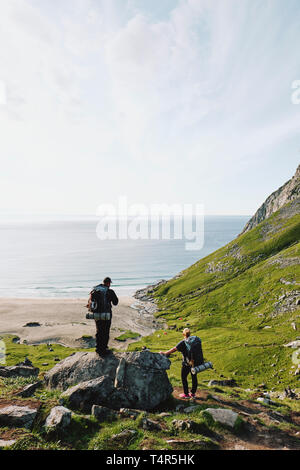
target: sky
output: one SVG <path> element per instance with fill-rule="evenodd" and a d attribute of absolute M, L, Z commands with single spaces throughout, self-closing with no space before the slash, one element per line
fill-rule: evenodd
<path fill-rule="evenodd" d="M 292 84 L 300 78 L 300 0 L 135 0 L 0 0 L 0 213 L 62 214 L 95 214 L 98 206 L 104 203 L 117 203 L 119 196 L 126 196 L 129 203 L 204 204 L 206 214 L 252 215 L 267 196 L 293 176 L 300 160 L 300 106 L 292 103 Z"/>

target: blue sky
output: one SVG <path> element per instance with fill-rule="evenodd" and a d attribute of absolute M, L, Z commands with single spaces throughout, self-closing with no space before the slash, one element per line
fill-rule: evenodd
<path fill-rule="evenodd" d="M 203 203 L 207 214 L 252 214 L 268 195 L 291 177 L 299 163 L 300 105 L 291 104 L 292 82 L 300 79 L 300 5 L 298 0 L 115 0 L 0 0 L 0 212 L 94 214 L 99 203 L 116 203 L 120 195 L 127 195 L 129 203 Z"/>

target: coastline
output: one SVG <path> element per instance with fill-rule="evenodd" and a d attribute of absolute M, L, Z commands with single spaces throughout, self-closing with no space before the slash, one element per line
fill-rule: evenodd
<path fill-rule="evenodd" d="M 20 338 L 20 343 L 34 344 L 49 343 L 55 343 L 70 347 L 94 347 L 95 337 L 95 324 L 93 320 L 86 320 L 85 316 L 87 311 L 85 307 L 87 299 L 77 298 L 0 298 L 0 335 L 13 335 Z M 127 331 L 138 333 L 139 337 L 150 335 L 161 326 L 154 316 L 157 307 L 150 301 L 145 302 L 137 297 L 135 292 L 134 296 L 119 296 L 119 305 L 113 308 L 113 313 L 110 340 L 110 346 L 120 350 L 126 349 L 129 344 L 137 340 L 127 339 L 123 343 L 115 339 Z"/>

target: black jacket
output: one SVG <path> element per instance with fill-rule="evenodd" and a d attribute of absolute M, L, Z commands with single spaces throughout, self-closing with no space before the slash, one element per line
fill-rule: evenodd
<path fill-rule="evenodd" d="M 111 304 L 115 305 L 114 306 L 118 305 L 119 300 L 114 291 L 115 290 L 109 289 L 108 290 L 108 294 L 107 292 L 109 305 L 108 308 L 109 312 L 112 313 L 112 309 Z M 93 295 L 93 293 L 97 291 L 97 287 L 99 286 L 95 286 L 93 290 L 92 290 L 90 294 Z M 98 285 L 101 286 L 105 286 L 102 284 Z"/>

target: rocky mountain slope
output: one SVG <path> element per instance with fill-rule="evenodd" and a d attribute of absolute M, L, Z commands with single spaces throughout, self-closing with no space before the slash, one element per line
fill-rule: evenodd
<path fill-rule="evenodd" d="M 300 196 L 300 165 L 299 165 L 293 178 L 286 183 L 281 187 L 269 196 L 267 199 L 257 211 L 244 228 L 243 233 L 249 231 L 282 207 L 289 202 L 292 201 Z"/>
<path fill-rule="evenodd" d="M 239 384 L 247 388 L 257 387 L 262 381 L 270 389 L 282 389 L 286 386 L 299 388 L 300 369 L 298 356 L 300 343 L 300 196 L 286 204 L 251 230 L 247 231 L 225 246 L 186 269 L 180 275 L 155 289 L 150 296 L 155 298 L 159 309 L 156 315 L 166 322 L 169 327 L 163 332 L 158 332 L 136 344 L 129 346 L 132 350 L 143 345 L 154 351 L 172 348 L 181 338 L 181 331 L 186 326 L 202 338 L 205 358 L 214 363 L 215 370 L 201 373 L 201 380 L 223 376 L 230 378 L 234 377 Z M 172 360 L 170 375 L 174 383 L 180 384 L 180 358 L 178 354 Z"/>
<path fill-rule="evenodd" d="M 173 279 L 142 291 L 137 295 L 149 308 L 153 299 L 158 304 L 155 313 L 165 328 L 129 346 L 128 352 L 101 360 L 91 351 L 80 352 L 57 345 L 44 345 L 32 346 L 17 343 L 13 337 L 4 337 L 8 366 L 0 368 L 0 449 L 55 449 L 128 450 L 261 449 L 300 450 L 300 197 L 296 195 L 299 173 L 297 179 L 277 192 L 276 204 L 282 204 L 280 208 L 266 218 L 225 246 L 191 266 Z M 172 355 L 170 372 L 166 373 L 170 361 L 156 353 L 176 345 L 182 337 L 182 329 L 187 326 L 202 338 L 205 358 L 213 362 L 214 368 L 198 375 L 200 385 L 196 398 L 188 402 L 180 399 L 181 385 L 180 375 L 181 359 L 179 354 Z M 15 365 L 26 354 L 36 367 L 27 362 Z"/>

